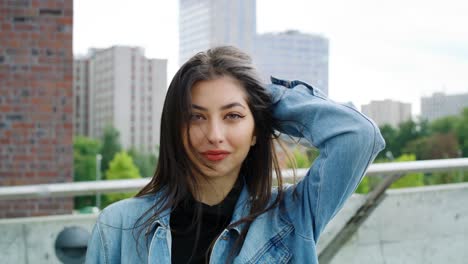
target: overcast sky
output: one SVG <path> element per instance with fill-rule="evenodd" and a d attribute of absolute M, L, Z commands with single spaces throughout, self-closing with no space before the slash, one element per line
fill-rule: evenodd
<path fill-rule="evenodd" d="M 277 32 L 294 29 L 307 33 L 317 33 L 330 39 L 329 77 L 329 94 L 332 99 L 339 101 L 351 101 L 358 106 L 374 100 L 392 99 L 412 103 L 413 115 L 420 112 L 420 97 L 442 91 L 450 94 L 468 92 L 468 1 L 460 0 L 362 0 L 358 1 L 344 0 L 257 0 L 257 29 L 258 33 Z M 168 74 L 168 83 L 178 67 L 178 0 L 74 0 L 74 54 L 85 54 L 89 47 L 108 47 L 114 45 L 131 45 L 144 47 L 148 57 L 169 59 Z"/>

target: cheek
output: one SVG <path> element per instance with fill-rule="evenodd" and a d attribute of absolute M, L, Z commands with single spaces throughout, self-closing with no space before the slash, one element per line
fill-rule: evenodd
<path fill-rule="evenodd" d="M 252 142 L 253 132 L 254 134 L 253 124 L 248 124 L 248 125 L 237 128 L 239 129 L 234 129 L 230 132 L 230 136 L 229 136 L 231 144 L 234 145 L 239 148 L 246 149 L 248 150 L 250 147 Z"/>
<path fill-rule="evenodd" d="M 204 134 L 200 128 L 201 127 L 193 126 L 192 126 L 189 131 L 189 137 L 191 142 L 194 147 L 196 147 L 202 144 L 204 138 L 205 138 Z M 186 143 L 188 146 L 187 136 L 186 138 Z"/>

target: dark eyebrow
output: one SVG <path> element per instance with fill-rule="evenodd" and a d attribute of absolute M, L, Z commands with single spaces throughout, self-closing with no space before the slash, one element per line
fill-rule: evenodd
<path fill-rule="evenodd" d="M 245 109 L 245 107 L 241 104 L 237 102 L 232 102 L 234 103 L 230 103 L 221 107 L 220 109 L 223 110 L 235 107 L 236 106 L 237 106 L 241 107 Z M 194 104 L 192 104 L 192 108 L 193 108 L 203 111 L 207 111 L 208 109 L 204 107 Z"/>

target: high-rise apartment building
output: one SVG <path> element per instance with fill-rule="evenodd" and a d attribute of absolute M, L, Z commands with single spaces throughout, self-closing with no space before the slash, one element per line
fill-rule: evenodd
<path fill-rule="evenodd" d="M 392 100 L 386 100 L 376 101 L 372 101 L 368 104 L 362 106 L 362 112 L 366 115 L 373 119 L 375 123 L 379 126 L 385 125 L 386 124 L 391 126 L 396 127 L 401 123 L 411 120 L 411 103 L 404 103 Z"/>
<path fill-rule="evenodd" d="M 74 88 L 78 91 L 78 86 L 84 85 L 80 80 L 85 79 L 88 83 L 89 99 L 87 108 L 84 102 L 82 112 L 88 111 L 88 119 L 74 119 L 78 122 L 84 122 L 89 124 L 75 124 L 75 128 L 88 127 L 88 136 L 95 138 L 102 138 L 106 126 L 113 126 L 119 131 L 121 144 L 126 149 L 135 148 L 145 152 L 155 152 L 160 136 L 160 120 L 166 91 L 167 75 L 167 60 L 146 58 L 143 49 L 136 47 L 115 46 L 105 49 L 91 49 L 85 61 L 81 59 L 75 60 L 75 71 L 88 67 L 87 74 L 75 79 Z M 76 97 L 88 98 L 79 93 L 75 93 L 75 100 L 77 104 L 83 100 Z"/>
<path fill-rule="evenodd" d="M 180 66 L 196 53 L 218 45 L 233 45 L 250 54 L 252 53 L 256 31 L 256 0 L 238 0 L 234 1 L 228 0 L 180 0 L 179 5 L 179 60 Z"/>
<path fill-rule="evenodd" d="M 449 95 L 442 93 L 435 93 L 429 97 L 421 97 L 421 117 L 426 120 L 431 121 L 440 118 L 453 115 L 458 115 L 462 112 L 463 108 L 468 107 L 468 93 Z"/>
<path fill-rule="evenodd" d="M 75 58 L 73 64 L 73 80 L 74 102 L 74 135 L 89 136 L 89 97 L 90 93 L 89 88 L 89 60 L 85 58 Z"/>
<path fill-rule="evenodd" d="M 270 76 L 286 79 L 299 79 L 307 82 L 320 89 L 328 95 L 328 60 L 329 48 L 328 39 L 318 35 L 306 34 L 295 31 L 289 31 L 277 34 L 269 33 L 257 35 L 256 30 L 256 0 L 240 0 L 236 1 L 222 0 L 180 0 L 179 25 L 179 63 L 183 64 L 196 53 L 215 46 L 224 45 L 234 45 L 250 55 L 258 68 L 262 78 L 265 82 L 269 82 Z"/>
<path fill-rule="evenodd" d="M 269 82 L 270 75 L 281 79 L 296 80 L 302 80 L 309 83 L 313 86 L 318 88 L 328 95 L 328 75 L 329 43 L 327 38 L 317 35 L 301 33 L 297 31 L 288 31 L 280 33 L 271 33 L 261 34 L 257 36 L 255 51 L 253 56 L 254 62 L 258 68 L 261 76 L 265 82 Z"/>
<path fill-rule="evenodd" d="M 72 53 L 73 25 L 73 1 L 54 0 L 42 1 L 12 1 L 0 0 L 0 186 L 26 185 L 71 182 L 73 178 L 73 148 L 72 144 L 73 126 L 73 101 L 72 78 L 73 57 Z M 44 197 L 46 198 L 0 201 L 0 218 L 21 217 L 71 213 L 73 208 L 73 198 L 61 197 Z"/>

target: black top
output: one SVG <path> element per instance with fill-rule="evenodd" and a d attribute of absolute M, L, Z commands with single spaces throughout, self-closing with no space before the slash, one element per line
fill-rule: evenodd
<path fill-rule="evenodd" d="M 172 240 L 172 263 L 180 264 L 193 263 L 208 263 L 210 251 L 206 257 L 206 253 L 214 239 L 227 227 L 231 220 L 234 209 L 242 188 L 239 180 L 223 201 L 216 205 L 210 206 L 206 204 L 196 201 L 191 194 L 171 212 L 170 221 Z M 202 213 L 201 221 L 194 223 L 192 222 L 196 212 L 201 206 Z M 196 239 L 197 225 L 200 225 L 200 231 L 198 243 L 195 251 L 193 251 L 196 243 Z"/>

